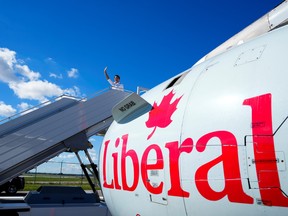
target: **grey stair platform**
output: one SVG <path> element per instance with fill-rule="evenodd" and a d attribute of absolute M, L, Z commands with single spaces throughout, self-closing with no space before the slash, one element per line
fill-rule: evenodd
<path fill-rule="evenodd" d="M 68 98 L 64 98 L 27 114 L 14 119 L 0 125 L 0 184 L 4 183 L 8 180 L 21 174 L 48 160 L 61 153 L 68 150 L 72 151 L 85 150 L 90 147 L 88 140 L 89 137 L 109 127 L 112 121 L 112 108 L 131 93 L 122 91 L 112 90 L 112 89 L 86 101 L 81 101 Z"/>

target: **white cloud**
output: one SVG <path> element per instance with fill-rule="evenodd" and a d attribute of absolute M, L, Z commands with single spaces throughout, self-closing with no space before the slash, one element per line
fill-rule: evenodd
<path fill-rule="evenodd" d="M 6 62 L 9 67 L 12 68 L 13 66 L 16 62 L 16 56 L 15 58 L 16 52 L 14 51 L 12 51 L 6 48 L 0 48 L 0 58 L 4 60 L 4 62 Z"/>
<path fill-rule="evenodd" d="M 33 106 L 27 103 L 23 102 L 19 104 L 18 103 L 17 107 L 19 111 L 20 114 L 21 112 L 21 115 L 24 115 L 37 109 L 38 109 L 38 107 L 34 107 L 33 109 Z"/>
<path fill-rule="evenodd" d="M 63 89 L 59 86 L 53 83 L 46 80 L 41 80 L 41 74 L 30 69 L 28 65 L 26 65 L 24 60 L 16 59 L 16 52 L 10 50 L 6 48 L 0 48 L 0 81 L 6 83 L 18 98 L 22 99 L 37 100 L 41 102 L 45 101 L 51 97 L 55 97 L 64 94 L 68 94 L 71 96 L 81 97 L 81 93 L 79 88 L 75 86 L 71 88 Z M 72 68 L 68 72 L 68 76 L 72 78 L 78 78 L 78 69 Z M 50 73 L 50 77 L 62 79 L 62 74 L 58 75 L 54 73 Z M 47 58 L 46 61 L 52 63 L 55 61 L 51 58 Z"/>
<path fill-rule="evenodd" d="M 18 72 L 19 70 L 19 74 L 23 75 L 23 76 L 28 78 L 30 80 L 38 80 L 40 77 L 41 76 L 40 73 L 32 71 L 32 69 L 31 71 L 27 65 L 20 65 L 16 64 L 15 67 L 17 70 Z"/>
<path fill-rule="evenodd" d="M 69 95 L 69 96 L 78 97 L 82 98 L 86 96 L 85 95 L 81 95 L 81 91 L 80 90 L 77 86 L 73 86 L 73 88 L 69 88 L 64 90 L 63 93 Z"/>
<path fill-rule="evenodd" d="M 22 112 L 32 108 L 33 106 L 33 105 L 23 102 L 19 104 L 18 103 L 17 107 L 21 113 Z M 35 110 L 34 108 L 33 110 Z"/>
<path fill-rule="evenodd" d="M 16 110 L 10 105 L 5 104 L 3 101 L 0 101 L 0 116 L 4 117 L 8 117 L 13 115 L 16 114 Z"/>
<path fill-rule="evenodd" d="M 71 153 L 63 153 L 59 155 L 59 158 L 64 159 L 70 159 L 75 158 L 75 154 Z"/>
<path fill-rule="evenodd" d="M 91 142 L 95 142 L 96 140 L 93 136 L 89 138 L 90 143 Z"/>
<path fill-rule="evenodd" d="M 54 97 L 63 94 L 63 90 L 58 86 L 45 80 L 44 81 L 40 80 L 36 80 L 38 81 L 21 82 L 15 83 L 17 82 L 10 82 L 9 86 L 19 98 L 24 99 L 38 100 L 42 102 L 46 100 L 47 100 L 48 97 Z"/>
<path fill-rule="evenodd" d="M 68 163 L 66 164 L 67 163 L 63 164 L 62 172 L 65 173 L 70 173 L 81 174 L 82 172 L 82 170 L 80 164 L 72 164 Z"/>
<path fill-rule="evenodd" d="M 89 149 L 88 151 L 90 155 L 93 162 L 96 163 L 94 162 L 98 161 L 98 155 L 95 150 L 96 149 L 91 148 L 93 149 Z"/>
<path fill-rule="evenodd" d="M 5 48 L 0 48 L 0 81 L 7 83 L 8 82 L 17 80 L 17 78 L 13 71 L 13 64 L 17 63 L 16 62 L 15 56 L 15 52 L 9 50 Z"/>
<path fill-rule="evenodd" d="M 50 73 L 49 76 L 50 77 L 58 79 L 63 79 L 63 78 L 62 74 L 56 75 L 58 74 L 52 73 Z"/>
<path fill-rule="evenodd" d="M 78 69 L 72 68 L 67 72 L 69 78 L 77 78 L 78 76 Z"/>
<path fill-rule="evenodd" d="M 29 109 L 31 107 L 33 107 L 27 103 L 23 102 L 22 103 L 17 105 L 17 107 L 21 110 L 19 111 L 23 111 Z"/>
<path fill-rule="evenodd" d="M 53 58 L 49 57 L 45 59 L 45 62 L 49 64 L 52 64 L 50 63 L 55 64 L 56 64 L 56 63 Z"/>

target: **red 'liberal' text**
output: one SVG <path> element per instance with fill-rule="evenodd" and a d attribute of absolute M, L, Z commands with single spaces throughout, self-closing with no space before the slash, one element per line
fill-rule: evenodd
<path fill-rule="evenodd" d="M 141 155 L 133 149 L 127 149 L 128 139 L 129 135 L 126 134 L 116 139 L 115 144 L 116 150 L 111 154 L 112 158 L 112 176 L 108 183 L 107 175 L 108 165 L 107 167 L 108 156 L 107 150 L 111 144 L 110 140 L 104 141 L 104 149 L 102 173 L 103 179 L 103 187 L 109 189 L 133 191 L 137 188 L 140 178 L 147 191 L 153 194 L 162 194 L 164 182 L 160 182 L 157 186 L 151 185 L 148 179 L 148 171 L 155 170 L 163 170 L 165 165 L 169 165 L 170 187 L 168 191 L 168 196 L 189 197 L 190 193 L 181 187 L 180 168 L 179 162 L 181 154 L 188 154 L 194 151 L 201 153 L 205 151 L 208 142 L 213 138 L 218 138 L 221 143 L 222 154 L 197 168 L 195 175 L 195 184 L 200 194 L 205 198 L 212 201 L 216 201 L 221 199 L 226 196 L 230 202 L 253 204 L 253 198 L 246 194 L 242 188 L 237 141 L 235 136 L 230 131 L 215 131 L 205 134 L 199 138 L 194 146 L 196 150 L 193 150 L 193 138 L 187 138 L 181 143 L 174 141 L 166 142 L 164 146 L 169 153 L 169 162 L 165 163 L 160 145 L 154 144 L 148 145 Z M 269 170 L 272 172 L 262 172 L 263 169 L 267 170 L 267 164 L 263 163 L 256 163 L 256 172 L 258 175 L 260 193 L 263 200 L 271 200 L 270 205 L 277 206 L 288 206 L 288 198 L 283 195 L 279 189 L 281 187 L 277 168 L 272 125 L 271 98 L 271 94 L 266 94 L 244 100 L 243 105 L 252 107 L 252 125 L 256 122 L 264 122 L 263 127 L 252 127 L 253 143 L 257 144 L 257 151 L 254 145 L 254 152 L 255 160 L 259 160 L 264 161 L 269 159 Z M 208 176 L 208 172 L 219 163 L 223 164 L 224 187 L 222 191 L 216 191 L 209 185 Z M 132 161 L 130 169 L 134 172 L 132 181 L 127 182 L 127 160 Z M 151 152 L 155 153 L 156 159 L 154 164 L 148 163 L 148 157 Z M 119 162 L 121 170 L 117 170 Z M 201 178 L 201 182 L 196 180 Z M 274 159 L 275 163 L 271 163 Z"/>

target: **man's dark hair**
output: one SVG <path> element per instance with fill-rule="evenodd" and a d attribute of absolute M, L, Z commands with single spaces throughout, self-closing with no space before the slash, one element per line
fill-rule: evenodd
<path fill-rule="evenodd" d="M 115 77 L 117 77 L 120 81 L 120 76 L 119 75 L 115 75 Z"/>

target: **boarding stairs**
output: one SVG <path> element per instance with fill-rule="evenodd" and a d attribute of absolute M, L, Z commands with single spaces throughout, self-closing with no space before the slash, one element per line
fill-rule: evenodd
<path fill-rule="evenodd" d="M 98 133 L 102 133 L 109 127 L 113 120 L 111 112 L 112 108 L 119 102 L 130 95 L 130 92 L 109 89 L 100 93 L 96 96 L 86 100 L 81 100 L 69 97 L 62 97 L 47 105 L 34 110 L 28 113 L 14 117 L 4 122 L 0 126 L 0 184 L 4 183 L 12 178 L 32 169 L 36 166 L 66 151 L 75 152 L 77 156 L 78 151 L 83 150 L 87 153 L 87 149 L 91 148 L 91 144 L 88 140 L 89 137 Z"/>

